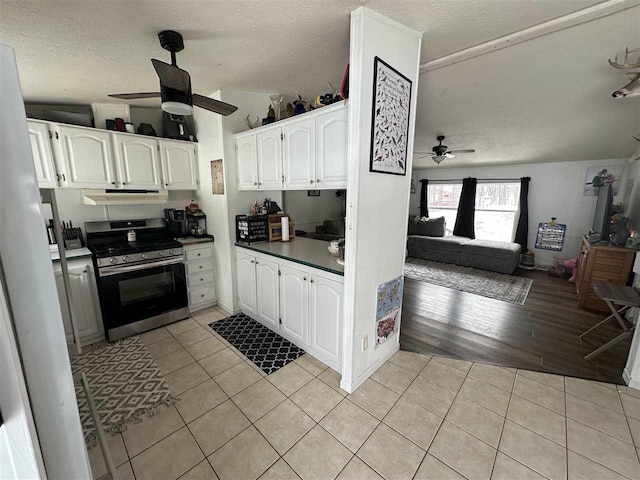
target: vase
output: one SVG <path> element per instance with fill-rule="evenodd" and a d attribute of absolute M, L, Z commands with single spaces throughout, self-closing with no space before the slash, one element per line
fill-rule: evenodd
<path fill-rule="evenodd" d="M 275 94 L 270 96 L 271 103 L 274 110 L 275 116 L 275 121 L 279 121 L 281 118 L 281 104 L 283 100 L 283 96 L 278 94 Z"/>

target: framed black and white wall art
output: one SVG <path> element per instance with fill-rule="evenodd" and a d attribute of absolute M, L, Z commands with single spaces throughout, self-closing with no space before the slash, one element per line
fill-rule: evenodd
<path fill-rule="evenodd" d="M 406 163 L 408 148 L 409 120 L 412 81 L 377 56 L 374 60 L 374 66 L 371 137 L 370 172 L 375 172 L 399 175 L 406 175 Z"/>

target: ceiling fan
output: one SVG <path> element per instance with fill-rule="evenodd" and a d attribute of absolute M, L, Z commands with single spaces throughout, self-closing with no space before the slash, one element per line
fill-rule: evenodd
<path fill-rule="evenodd" d="M 434 161 L 439 164 L 447 158 L 453 158 L 457 155 L 454 154 L 465 153 L 474 153 L 476 149 L 452 150 L 448 150 L 448 147 L 446 145 L 442 145 L 442 142 L 445 138 L 445 136 L 441 135 L 436 138 L 439 142 L 439 145 L 437 145 L 432 148 L 432 152 L 414 152 L 414 154 L 420 156 L 417 158 L 422 158 L 426 156 L 431 156 Z"/>
<path fill-rule="evenodd" d="M 160 97 L 162 101 L 161 108 L 168 113 L 178 115 L 191 115 L 195 106 L 226 116 L 236 111 L 238 107 L 201 95 L 192 93 L 190 76 L 188 72 L 178 67 L 176 61 L 176 53 L 184 49 L 183 37 L 180 33 L 170 30 L 165 30 L 158 33 L 161 47 L 171 53 L 171 65 L 156 59 L 150 59 L 160 80 L 160 92 L 109 94 L 110 97 L 122 99 L 136 99 Z"/>

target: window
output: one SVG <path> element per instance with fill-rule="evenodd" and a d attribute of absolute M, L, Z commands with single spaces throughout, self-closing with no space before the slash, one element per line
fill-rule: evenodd
<path fill-rule="evenodd" d="M 429 217 L 434 218 L 445 217 L 446 235 L 452 235 L 457 214 L 457 210 L 462 188 L 462 183 L 438 183 L 430 182 L 428 186 L 428 203 Z"/>
<path fill-rule="evenodd" d="M 479 182 L 477 186 L 475 208 L 475 230 L 476 238 L 488 240 L 513 241 L 519 202 L 520 184 L 515 182 L 483 183 Z"/>
<path fill-rule="evenodd" d="M 475 215 L 475 230 L 476 238 L 480 239 L 506 241 L 513 241 L 519 203 L 520 182 L 485 182 L 479 181 L 476 190 Z M 462 189 L 462 183 L 439 183 L 433 181 L 428 184 L 428 201 L 429 217 L 434 218 L 444 216 L 446 223 L 446 234 L 452 235 L 456 219 L 458 205 Z"/>

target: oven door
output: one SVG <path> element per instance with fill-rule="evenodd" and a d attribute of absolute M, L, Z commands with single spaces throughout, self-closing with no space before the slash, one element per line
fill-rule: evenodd
<path fill-rule="evenodd" d="M 144 264 L 101 267 L 98 271 L 99 294 L 104 323 L 107 331 L 142 320 L 187 307 L 188 305 L 185 269 L 182 257 Z"/>

